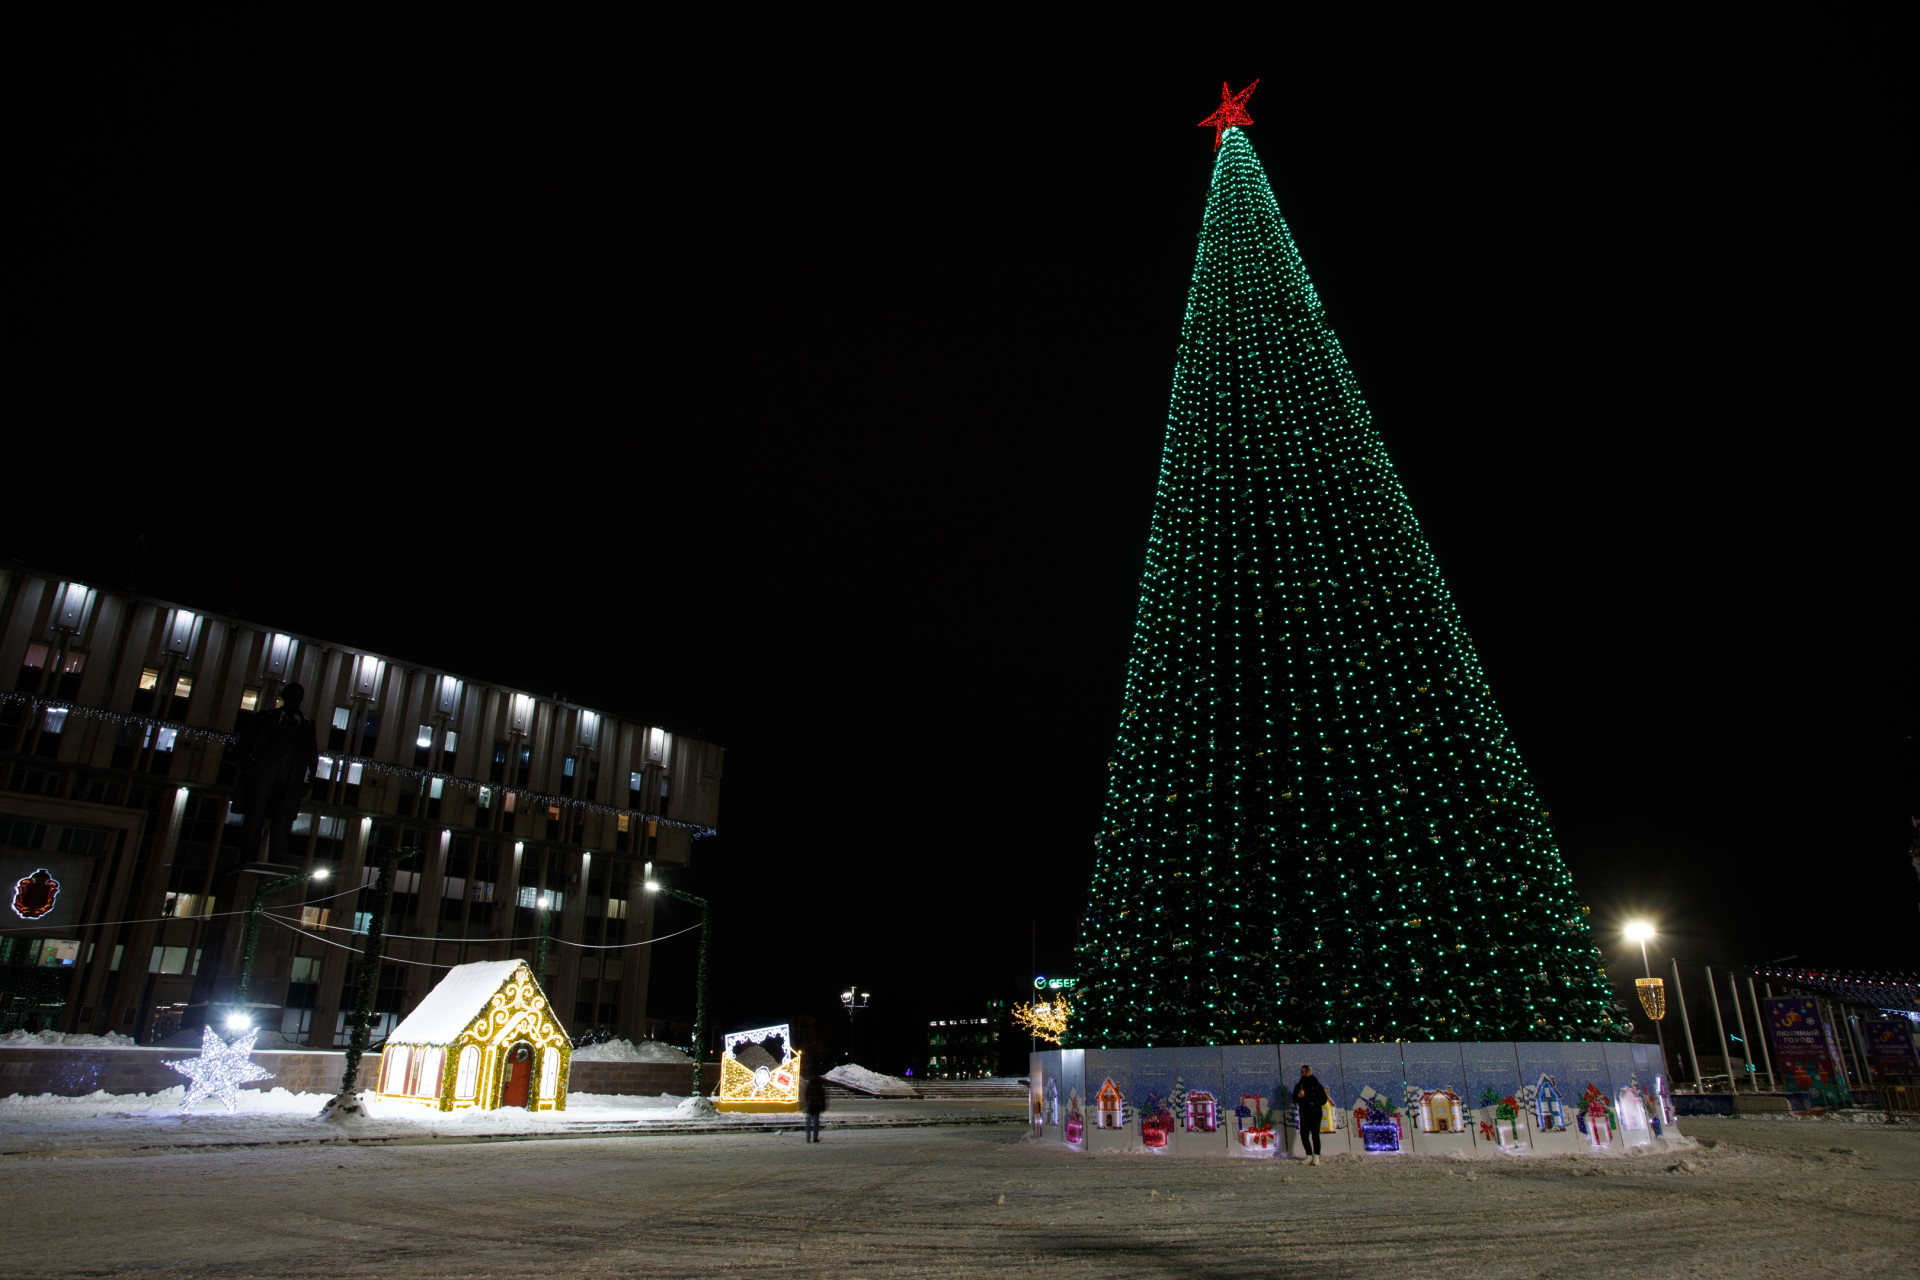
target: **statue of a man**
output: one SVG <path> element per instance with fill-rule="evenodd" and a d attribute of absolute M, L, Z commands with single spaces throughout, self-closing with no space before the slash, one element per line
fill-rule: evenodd
<path fill-rule="evenodd" d="M 293 823 L 318 758 L 315 722 L 300 712 L 305 688 L 294 682 L 283 689 L 278 708 L 259 714 L 242 741 L 232 807 L 243 815 L 241 846 L 243 861 L 259 858 L 262 833 L 268 837 L 268 861 L 287 863 Z"/>

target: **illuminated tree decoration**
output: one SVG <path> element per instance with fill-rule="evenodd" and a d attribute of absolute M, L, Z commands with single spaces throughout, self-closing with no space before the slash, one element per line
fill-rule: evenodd
<path fill-rule="evenodd" d="M 1198 123 L 1202 127 L 1214 127 L 1216 131 L 1214 149 L 1217 153 L 1220 148 L 1223 131 L 1229 128 L 1250 126 L 1254 123 L 1246 109 L 1246 103 L 1260 82 L 1256 79 L 1236 95 L 1224 81 L 1221 88 L 1221 104 L 1213 113 Z"/>
<path fill-rule="evenodd" d="M 1631 1035 L 1624 1010 L 1613 1004 L 1582 905 L 1514 741 L 1238 115 L 1246 97 L 1228 94 L 1215 120 L 1220 136 L 1181 335 L 1118 735 L 1083 929 L 1076 1043 L 1117 1048 L 1363 1040 L 1607 1040 Z"/>
<path fill-rule="evenodd" d="M 793 1049 L 789 1023 L 725 1035 L 721 1066 L 721 1087 L 714 1104 L 719 1111 L 762 1113 L 798 1111 L 800 1104 L 801 1053 Z M 766 1041 L 778 1038 L 785 1056 L 777 1061 L 762 1047 Z M 762 1061 L 746 1061 L 742 1057 L 758 1047 Z"/>
<path fill-rule="evenodd" d="M 1641 978 L 1634 980 L 1639 1001 L 1644 1011 L 1651 1020 L 1660 1021 L 1664 1019 L 1665 1013 L 1664 980 L 1659 978 Z"/>
<path fill-rule="evenodd" d="M 247 1082 L 271 1078 L 272 1073 L 251 1062 L 250 1056 L 259 1032 L 258 1028 L 250 1029 L 228 1044 L 210 1025 L 203 1027 L 202 1053 L 196 1058 L 165 1061 L 165 1065 L 191 1079 L 182 1104 L 188 1110 L 203 1098 L 211 1096 L 223 1103 L 230 1113 L 236 1110 L 239 1085 Z"/>
<path fill-rule="evenodd" d="M 1028 1030 L 1032 1036 L 1056 1044 L 1060 1043 L 1066 1034 L 1069 1020 L 1074 1011 L 1071 1002 L 1062 994 L 1050 1001 L 1015 1005 L 1011 1015 L 1015 1025 Z"/>
<path fill-rule="evenodd" d="M 453 967 L 417 1007 L 385 1038 L 375 1091 L 376 1098 L 445 1111 L 489 1110 L 510 1107 L 539 1111 L 564 1111 L 570 1074 L 571 1042 L 525 960 L 471 963 Z"/>

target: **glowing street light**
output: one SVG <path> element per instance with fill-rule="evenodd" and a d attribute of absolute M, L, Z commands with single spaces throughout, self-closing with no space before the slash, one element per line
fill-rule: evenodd
<path fill-rule="evenodd" d="M 1623 931 L 1627 939 L 1638 943 L 1642 952 L 1645 977 L 1636 981 L 1637 991 L 1643 1010 L 1654 1023 L 1661 1054 L 1662 1066 L 1666 1065 L 1663 1030 L 1661 1024 L 1665 1016 L 1664 995 L 1664 982 L 1652 976 L 1646 943 L 1655 936 L 1656 931 L 1650 922 L 1641 920 L 1628 922 Z"/>
<path fill-rule="evenodd" d="M 665 886 L 649 877 L 643 884 L 647 891 L 683 901 L 699 907 L 701 913 L 700 938 L 698 956 L 694 1041 L 692 1047 L 692 1083 L 694 1096 L 701 1094 L 701 1075 L 707 1020 L 708 958 L 711 929 L 711 906 L 707 899 Z"/>
<path fill-rule="evenodd" d="M 852 1058 L 854 1051 L 854 1039 L 853 1034 L 857 1013 L 867 1008 L 870 994 L 858 990 L 857 985 L 841 993 L 840 999 L 848 1014 L 850 1022 L 849 1045 L 849 1057 Z"/>

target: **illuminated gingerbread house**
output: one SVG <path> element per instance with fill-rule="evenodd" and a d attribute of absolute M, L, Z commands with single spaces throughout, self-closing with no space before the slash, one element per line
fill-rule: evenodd
<path fill-rule="evenodd" d="M 535 1111 L 564 1110 L 572 1046 L 525 960 L 470 963 L 454 967 L 385 1039 L 375 1096 L 381 1100 L 411 1103 L 443 1111 L 519 1108 Z"/>
<path fill-rule="evenodd" d="M 1095 1096 L 1096 1127 L 1105 1130 L 1117 1130 L 1124 1127 L 1124 1104 L 1121 1092 L 1111 1079 L 1107 1079 Z"/>

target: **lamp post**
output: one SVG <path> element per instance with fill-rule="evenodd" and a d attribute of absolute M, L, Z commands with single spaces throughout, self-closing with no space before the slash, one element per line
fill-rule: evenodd
<path fill-rule="evenodd" d="M 1625 934 L 1629 940 L 1638 942 L 1642 952 L 1645 975 L 1642 1003 L 1645 1011 L 1654 1022 L 1663 1065 L 1672 1070 L 1665 1057 L 1664 1036 L 1661 1024 L 1665 1015 L 1664 1000 L 1655 998 L 1659 1006 L 1658 1011 L 1649 1006 L 1648 998 L 1657 991 L 1659 980 L 1652 977 L 1646 942 L 1656 934 L 1653 925 L 1644 921 L 1634 921 L 1626 925 Z"/>
<path fill-rule="evenodd" d="M 699 906 L 701 913 L 701 930 L 698 955 L 695 1023 L 693 1037 L 692 1090 L 695 1097 L 701 1096 L 701 1078 L 707 1020 L 708 961 L 710 936 L 711 908 L 708 899 L 669 888 L 651 879 L 645 882 L 645 890 Z"/>
<path fill-rule="evenodd" d="M 546 966 L 551 947 L 550 918 L 551 898 L 548 893 L 543 892 L 537 900 L 538 916 L 538 930 L 534 968 L 536 980 L 544 990 L 546 978 Z"/>
<path fill-rule="evenodd" d="M 854 1056 L 854 1028 L 856 1024 L 856 1014 L 868 1008 L 869 994 L 859 990 L 857 984 L 840 994 L 840 999 L 850 1019 L 849 1048 L 849 1058 Z"/>
<path fill-rule="evenodd" d="M 264 882 L 256 888 L 251 900 L 233 1001 L 233 1008 L 227 1020 L 228 1030 L 243 1031 L 251 1025 L 251 1016 L 248 1011 L 251 971 L 268 893 L 282 888 L 327 880 L 331 873 L 329 868 L 322 867 L 310 873 L 281 876 Z"/>
<path fill-rule="evenodd" d="M 383 957 L 384 927 L 390 906 L 397 863 L 411 857 L 416 850 L 411 849 L 396 851 L 389 849 L 379 855 L 375 900 L 369 918 L 367 936 L 358 976 L 356 1007 L 350 1026 L 349 1044 L 345 1056 L 341 1092 L 327 1110 L 344 1109 L 357 1112 L 358 1108 L 353 1098 L 359 1063 L 368 1045 L 372 1009 Z"/>

